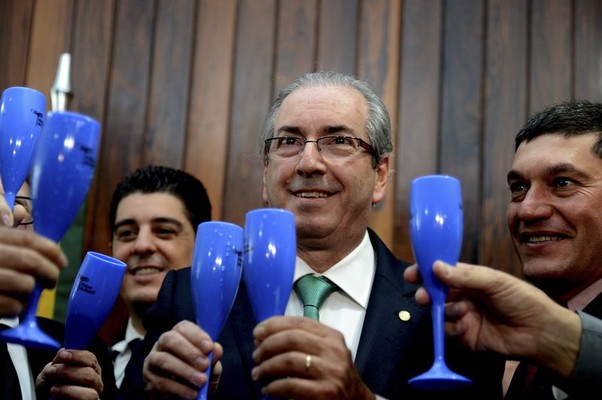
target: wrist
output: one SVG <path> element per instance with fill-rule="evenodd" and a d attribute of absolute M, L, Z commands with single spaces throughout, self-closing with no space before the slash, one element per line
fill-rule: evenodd
<path fill-rule="evenodd" d="M 537 355 L 535 357 L 540 364 L 549 369 L 554 371 L 564 377 L 570 376 L 574 368 L 579 353 L 581 333 L 582 328 L 579 316 L 575 313 L 563 307 L 558 306 L 558 310 L 553 310 L 550 314 L 551 320 L 543 328 L 540 337 Z"/>

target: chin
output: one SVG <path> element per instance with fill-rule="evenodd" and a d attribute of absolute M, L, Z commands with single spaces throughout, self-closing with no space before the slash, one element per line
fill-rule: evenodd
<path fill-rule="evenodd" d="M 131 290 L 130 298 L 132 302 L 137 303 L 146 303 L 151 304 L 156 301 L 157 295 L 158 297 L 159 287 L 149 287 L 147 286 L 143 288 L 138 290 Z"/>
<path fill-rule="evenodd" d="M 157 297 L 157 293 L 153 294 L 155 295 L 150 294 L 140 295 L 133 298 L 130 301 L 138 307 L 143 307 L 145 308 L 151 305 L 156 301 Z"/>

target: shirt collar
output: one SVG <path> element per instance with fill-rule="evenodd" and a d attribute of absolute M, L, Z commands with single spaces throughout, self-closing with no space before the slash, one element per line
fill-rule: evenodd
<path fill-rule="evenodd" d="M 13 328 L 19 325 L 19 319 L 18 317 L 14 317 L 10 318 L 6 317 L 4 318 L 0 318 L 0 323 L 5 325 L 11 328 Z"/>
<path fill-rule="evenodd" d="M 375 273 L 375 258 L 373 248 L 367 230 L 361 243 L 349 254 L 322 274 L 336 284 L 340 289 L 343 292 L 355 302 L 366 310 Z M 305 261 L 297 256 L 294 277 L 295 282 L 304 275 L 311 274 L 319 276 Z"/>
<path fill-rule="evenodd" d="M 129 317 L 124 339 L 114 344 L 111 349 L 114 351 L 121 352 L 125 351 L 128 345 L 132 340 L 139 339 L 144 339 L 144 335 L 140 334 L 133 326 L 132 319 Z"/>
<path fill-rule="evenodd" d="M 578 311 L 582 310 L 602 292 L 602 278 L 601 278 L 595 282 L 579 293 L 567 302 L 567 306 L 570 310 L 574 311 Z"/>

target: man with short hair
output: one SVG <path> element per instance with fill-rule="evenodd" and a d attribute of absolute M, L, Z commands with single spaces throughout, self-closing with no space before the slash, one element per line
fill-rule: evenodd
<path fill-rule="evenodd" d="M 204 186 L 198 179 L 184 171 L 162 166 L 146 166 L 135 171 L 125 177 L 117 186 L 112 197 L 110 209 L 110 224 L 112 236 L 110 245 L 113 257 L 126 262 L 127 268 L 121 290 L 121 296 L 130 312 L 124 339 L 113 345 L 112 349 L 115 359 L 115 370 L 116 384 L 120 385 L 124 375 L 125 367 L 130 358 L 132 341 L 143 338 L 146 333 L 141 321 L 148 308 L 155 300 L 164 278 L 168 271 L 189 266 L 191 262 L 194 248 L 196 231 L 199 224 L 211 220 L 211 204 Z"/>
<path fill-rule="evenodd" d="M 457 335 L 474 350 L 492 350 L 512 357 L 527 358 L 530 362 L 521 362 L 512 379 L 505 399 L 589 399 L 600 390 L 600 377 L 593 372 L 602 370 L 602 358 L 594 354 L 602 345 L 599 327 L 602 316 L 602 198 L 602 104 L 583 101 L 559 103 L 532 116 L 516 136 L 514 157 L 507 178 L 510 196 L 507 212 L 507 221 L 514 247 L 522 265 L 525 278 L 559 304 L 578 314 L 559 320 L 556 309 L 535 289 L 527 296 L 528 286 L 493 271 L 471 269 L 474 276 L 468 275 L 467 266 L 462 264 L 459 272 L 449 270 L 445 279 L 464 291 L 447 310 L 452 323 L 448 324 L 449 333 Z M 405 275 L 410 282 L 418 282 L 417 268 L 411 267 Z M 538 329 L 537 325 L 548 322 L 553 329 Z M 419 290 L 418 295 L 424 303 L 425 292 Z M 444 272 L 441 265 L 435 268 L 440 275 Z"/>
<path fill-rule="evenodd" d="M 290 210 L 295 214 L 297 238 L 297 257 L 294 275 L 296 290 L 291 293 L 284 317 L 271 318 L 259 324 L 255 321 L 243 282 L 218 343 L 213 343 L 207 334 L 195 324 L 190 291 L 190 270 L 173 271 L 166 277 L 159 296 L 143 321 L 148 331 L 141 349 L 132 357 L 120 394 L 121 398 L 170 397 L 196 398 L 199 387 L 208 383 L 212 399 L 259 399 L 263 395 L 291 399 L 373 399 L 378 396 L 390 399 L 431 399 L 436 396 L 452 399 L 501 399 L 502 360 L 473 353 L 452 343 L 447 345 L 447 360 L 451 369 L 474 380 L 470 386 L 443 394 L 411 387 L 407 380 L 431 368 L 433 360 L 433 343 L 430 310 L 419 306 L 412 297 L 417 287 L 403 282 L 403 271 L 409 265 L 397 259 L 367 224 L 373 206 L 383 201 L 390 170 L 391 132 L 389 116 L 382 101 L 366 83 L 350 76 L 332 72 L 318 72 L 302 76 L 279 92 L 266 118 L 260 140 L 263 159 L 263 200 L 268 206 Z M 318 279 L 334 289 L 319 307 L 319 321 L 303 317 L 302 283 Z M 211 351 L 214 362 L 211 378 L 205 375 Z"/>

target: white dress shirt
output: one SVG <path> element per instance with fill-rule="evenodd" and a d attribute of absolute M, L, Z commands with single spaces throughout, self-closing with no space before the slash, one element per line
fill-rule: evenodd
<path fill-rule="evenodd" d="M 343 334 L 347 346 L 355 359 L 368 303 L 376 269 L 374 251 L 369 238 L 367 230 L 364 238 L 358 247 L 323 274 L 341 289 L 328 296 L 319 310 L 320 322 L 339 331 Z M 292 316 L 303 316 L 303 305 L 293 289 L 287 305 L 285 315 Z M 311 274 L 318 276 L 303 260 L 297 257 L 294 278 L 295 282 L 304 275 Z"/>
<path fill-rule="evenodd" d="M 18 377 L 22 398 L 35 400 L 36 396 L 34 382 L 29 363 L 26 348 L 21 345 L 11 343 L 7 343 L 7 348 Z M 0 323 L 11 327 L 15 327 L 20 323 L 17 317 L 13 318 L 1 318 Z"/>
<path fill-rule="evenodd" d="M 130 345 L 130 342 L 136 339 L 143 339 L 144 335 L 140 334 L 133 326 L 131 318 L 129 318 L 124 340 L 118 342 L 111 347 L 111 354 L 117 353 L 117 356 L 112 359 L 114 359 L 113 364 L 116 384 L 119 389 L 123 381 L 125 373 L 125 369 L 131 357 L 132 353 Z"/>

